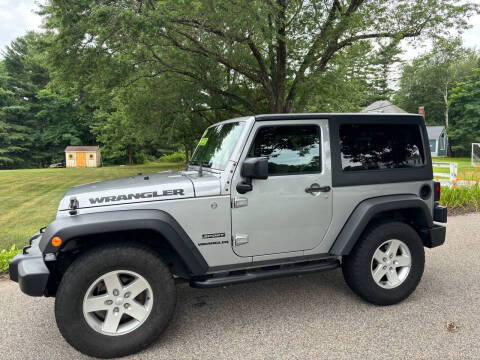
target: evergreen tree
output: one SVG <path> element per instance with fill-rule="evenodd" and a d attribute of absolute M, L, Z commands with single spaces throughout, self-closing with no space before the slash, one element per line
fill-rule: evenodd
<path fill-rule="evenodd" d="M 0 168 L 29 167 L 43 167 L 54 161 L 58 161 L 64 158 L 64 148 L 68 145 L 93 144 L 94 140 L 90 133 L 90 126 L 93 110 L 84 105 L 78 95 L 68 95 L 62 94 L 62 89 L 57 87 L 51 81 L 50 72 L 46 65 L 45 52 L 41 45 L 44 36 L 32 32 L 15 40 L 6 49 L 3 60 L 0 64 Z"/>
<path fill-rule="evenodd" d="M 368 67 L 369 74 L 367 74 L 367 82 L 369 83 L 367 103 L 364 105 L 368 105 L 378 100 L 391 100 L 394 90 L 389 86 L 392 82 L 392 77 L 391 75 L 393 66 L 401 61 L 399 56 L 402 52 L 397 41 L 393 41 L 385 45 L 382 45 L 376 53 L 376 55 L 371 63 Z"/>

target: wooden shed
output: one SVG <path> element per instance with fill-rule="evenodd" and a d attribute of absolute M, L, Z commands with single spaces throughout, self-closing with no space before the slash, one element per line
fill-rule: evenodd
<path fill-rule="evenodd" d="M 100 150 L 98 146 L 68 146 L 65 148 L 66 160 L 66 167 L 69 168 L 99 167 L 102 163 Z"/>

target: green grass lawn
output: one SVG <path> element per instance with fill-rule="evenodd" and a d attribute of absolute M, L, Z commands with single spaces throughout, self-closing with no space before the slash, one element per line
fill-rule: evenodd
<path fill-rule="evenodd" d="M 14 244 L 20 248 L 24 246 L 31 235 L 38 231 L 42 227 L 47 225 L 54 219 L 59 202 L 66 191 L 73 186 L 101 180 L 130 176 L 139 173 L 151 173 L 170 169 L 175 170 L 184 168 L 183 164 L 159 163 L 152 163 L 147 165 L 129 166 L 120 166 L 96 168 L 46 169 L 6 170 L 0 171 L 0 249 L 8 248 Z"/>

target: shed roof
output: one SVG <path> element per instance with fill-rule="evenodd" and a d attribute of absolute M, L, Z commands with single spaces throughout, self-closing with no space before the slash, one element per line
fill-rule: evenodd
<path fill-rule="evenodd" d="M 100 147 L 96 146 L 67 146 L 65 149 L 66 152 L 73 151 L 80 151 L 78 152 L 85 151 L 98 151 Z"/>
<path fill-rule="evenodd" d="M 407 113 L 406 111 L 393 104 L 387 100 L 379 100 L 366 107 L 366 108 L 361 111 L 364 113 Z"/>
<path fill-rule="evenodd" d="M 427 126 L 427 131 L 429 139 L 429 140 L 438 139 L 440 135 L 445 128 L 444 126 Z"/>

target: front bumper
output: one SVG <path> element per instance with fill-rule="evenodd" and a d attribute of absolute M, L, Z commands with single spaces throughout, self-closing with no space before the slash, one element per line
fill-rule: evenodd
<path fill-rule="evenodd" d="M 44 296 L 50 274 L 49 270 L 45 264 L 43 255 L 38 245 L 42 236 L 42 233 L 36 233 L 30 240 L 30 245 L 24 249 L 22 254 L 15 256 L 9 265 L 10 279 L 13 281 L 18 282 L 21 290 L 26 294 L 32 296 Z"/>

